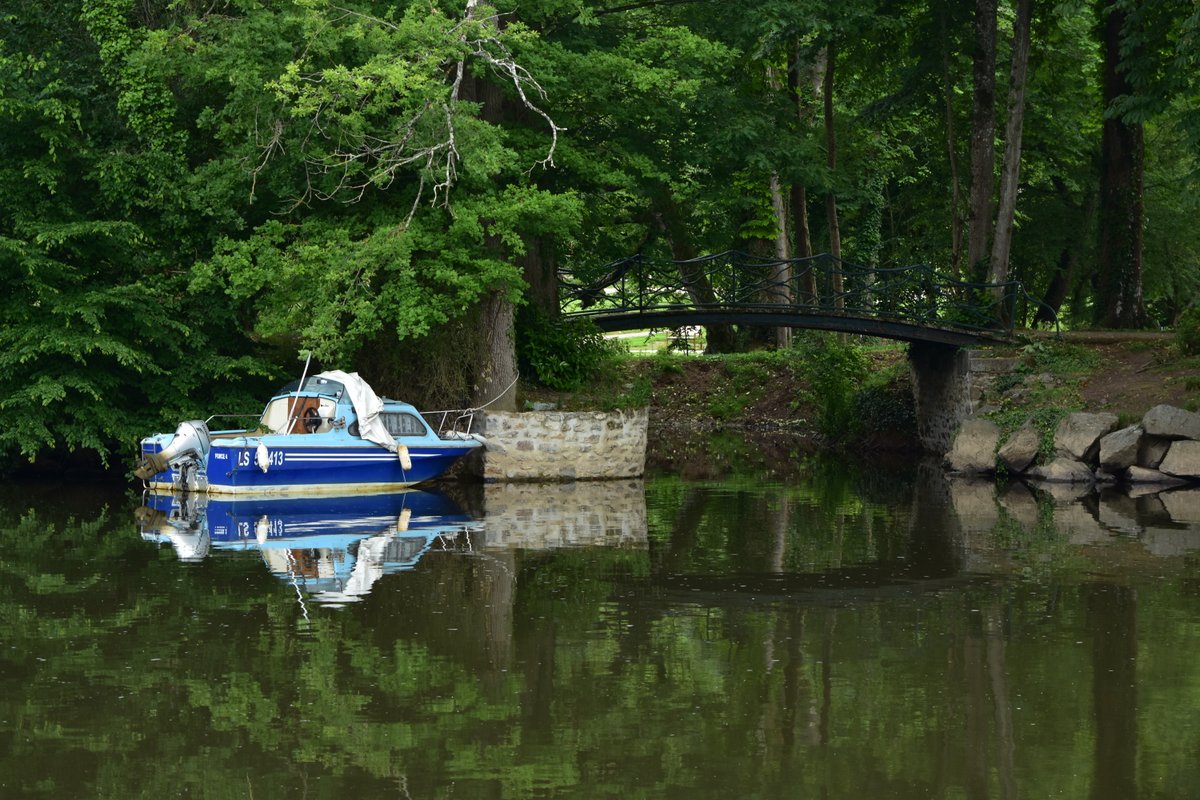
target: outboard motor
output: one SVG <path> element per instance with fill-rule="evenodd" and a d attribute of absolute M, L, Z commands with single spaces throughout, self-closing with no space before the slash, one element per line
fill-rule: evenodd
<path fill-rule="evenodd" d="M 205 422 L 200 420 L 193 420 L 180 423 L 172 440 L 159 453 L 146 453 L 139 461 L 134 473 L 139 479 L 148 480 L 155 475 L 168 469 L 170 465 L 186 457 L 201 459 L 206 458 L 210 445 L 209 431 Z"/>

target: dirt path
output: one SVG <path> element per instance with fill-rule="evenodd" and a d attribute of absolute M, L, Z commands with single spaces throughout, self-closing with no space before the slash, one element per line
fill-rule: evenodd
<path fill-rule="evenodd" d="M 1121 339 L 1113 338 L 1103 342 L 1094 340 L 1085 342 L 1100 358 L 1100 368 L 1081 385 L 1080 392 L 1086 408 L 1093 411 L 1107 411 L 1139 417 L 1152 407 L 1161 403 L 1184 407 L 1189 401 L 1200 397 L 1200 375 L 1193 364 L 1174 355 L 1170 347 L 1170 337 L 1162 334 L 1125 334 Z"/>

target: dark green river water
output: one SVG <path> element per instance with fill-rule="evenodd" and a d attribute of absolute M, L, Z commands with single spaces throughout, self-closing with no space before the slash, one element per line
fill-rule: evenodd
<path fill-rule="evenodd" d="M 985 798 L 1179 798 L 1200 796 L 1200 490 L 1139 497 L 1036 495 L 1022 487 L 948 483 L 937 469 L 849 469 L 818 463 L 785 481 L 753 476 L 698 483 L 665 476 L 638 482 L 503 487 L 396 498 L 372 505 L 244 506 L 186 503 L 99 490 L 21 486 L 0 488 L 0 798 Z"/>

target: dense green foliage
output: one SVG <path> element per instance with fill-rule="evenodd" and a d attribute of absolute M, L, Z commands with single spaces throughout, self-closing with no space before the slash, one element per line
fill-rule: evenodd
<path fill-rule="evenodd" d="M 522 371 L 529 379 L 549 388 L 569 391 L 577 389 L 593 376 L 602 365 L 619 354 L 619 344 L 606 340 L 594 324 L 586 320 L 565 320 L 552 317 L 536 307 L 527 306 L 519 322 L 521 337 L 517 343 L 517 352 Z"/>
<path fill-rule="evenodd" d="M 446 351 L 434 341 L 469 323 L 485 297 L 550 305 L 558 265 L 595 278 L 612 259 L 636 252 L 679 258 L 728 249 L 773 252 L 783 224 L 791 252 L 799 252 L 801 216 L 817 253 L 833 245 L 824 210 L 836 200 L 842 255 L 865 264 L 931 263 L 941 271 L 957 269 L 953 244 L 964 223 L 973 35 L 970 3 L 860 0 L 841 4 L 771 0 L 735 4 L 566 0 L 329 2 L 39 0 L 0 16 L 0 257 L 7 288 L 0 309 L 0 463 L 55 450 L 127 448 L 137 434 L 202 412 L 254 410 L 265 385 L 294 370 L 296 350 L 311 350 L 325 366 L 373 370 L 376 380 L 405 373 L 405 364 L 379 357 L 408 341 L 404 354 Z M 1095 312 L 1100 128 L 1107 117 L 1145 130 L 1143 297 L 1152 323 L 1173 325 L 1200 288 L 1200 232 L 1197 228 L 1197 8 L 1184 0 L 1040 3 L 1035 10 L 1012 275 L 1059 309 L 1066 324 L 1085 325 Z M 1103 107 L 1099 21 L 1115 10 L 1125 16 L 1121 68 L 1131 91 Z M 585 370 L 555 355 L 525 352 L 543 380 L 575 382 Z M 1002 1 L 996 72 L 1002 87 L 1011 43 L 1011 7 Z M 416 399 L 429 387 L 383 385 Z"/>
<path fill-rule="evenodd" d="M 800 364 L 809 385 L 810 401 L 816 405 L 819 415 L 816 421 L 820 432 L 835 442 L 851 433 L 854 426 L 855 397 L 868 374 L 868 364 L 859 346 L 853 343 L 844 341 L 837 335 L 813 332 L 801 338 L 798 344 Z"/>
<path fill-rule="evenodd" d="M 1200 306 L 1192 306 L 1181 316 L 1176 328 L 1176 341 L 1182 353 L 1189 355 L 1200 355 Z"/>

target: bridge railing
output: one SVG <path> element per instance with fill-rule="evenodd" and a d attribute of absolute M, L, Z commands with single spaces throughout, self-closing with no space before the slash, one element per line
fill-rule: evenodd
<path fill-rule="evenodd" d="M 639 255 L 613 262 L 598 270 L 603 276 L 586 284 L 576 281 L 570 272 L 559 272 L 564 315 L 578 316 L 694 309 L 700 311 L 724 310 L 759 311 L 766 315 L 783 312 L 863 318 L 884 318 L 913 324 L 992 332 L 1011 332 L 1020 283 L 989 284 L 955 281 L 939 276 L 931 266 L 922 264 L 892 268 L 868 267 L 837 259 L 827 254 L 801 259 L 767 259 L 734 251 L 683 261 L 651 259 Z"/>

